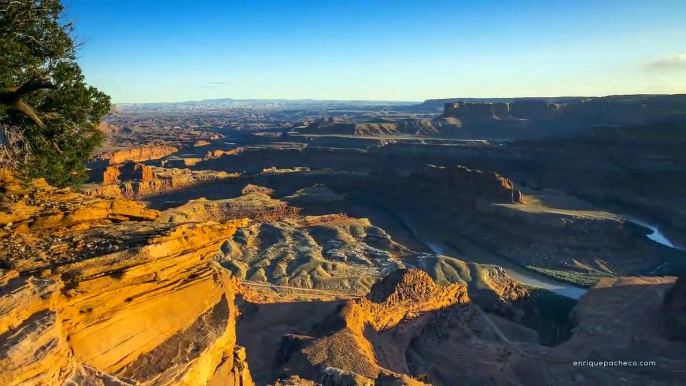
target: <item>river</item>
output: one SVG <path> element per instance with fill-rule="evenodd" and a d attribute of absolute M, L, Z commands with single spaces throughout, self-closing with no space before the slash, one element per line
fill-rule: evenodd
<path fill-rule="evenodd" d="M 686 249 L 675 245 L 660 231 L 658 227 L 644 222 L 635 218 L 625 216 L 628 221 L 650 229 L 653 233 L 648 234 L 647 237 L 652 240 L 668 247 L 684 251 L 686 251 Z"/>
<path fill-rule="evenodd" d="M 479 246 L 467 239 L 452 234 L 448 237 L 442 236 L 430 231 L 424 231 L 422 226 L 415 226 L 418 222 L 409 220 L 407 215 L 399 215 L 400 218 L 416 237 L 436 254 L 443 255 L 474 263 L 496 265 L 503 267 L 510 277 L 524 284 L 546 289 L 559 295 L 575 299 L 579 299 L 587 290 L 525 268 Z M 647 237 L 653 241 L 669 247 L 684 251 L 685 249 L 672 243 L 656 226 L 626 215 L 627 221 L 643 226 L 651 230 Z M 460 249 L 459 251 L 444 242 L 449 239 L 452 245 Z"/>
<path fill-rule="evenodd" d="M 433 232 L 422 231 L 422 227 L 415 227 L 416 222 L 410 222 L 405 215 L 400 217 L 407 227 L 414 233 L 415 237 L 423 243 L 435 253 L 441 255 L 452 257 L 463 261 L 481 264 L 497 265 L 502 267 L 510 277 L 524 284 L 546 289 L 559 295 L 578 300 L 587 290 L 533 271 L 511 262 L 479 246 L 467 239 L 451 234 L 449 239 L 460 251 L 456 250 L 444 242 L 440 236 Z"/>

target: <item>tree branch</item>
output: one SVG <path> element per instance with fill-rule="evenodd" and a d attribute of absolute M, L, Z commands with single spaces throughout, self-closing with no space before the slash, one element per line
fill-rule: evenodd
<path fill-rule="evenodd" d="M 57 87 L 49 81 L 40 79 L 33 79 L 26 82 L 22 85 L 18 87 L 12 87 L 6 88 L 0 91 L 0 103 L 10 104 L 19 100 L 22 96 L 31 92 L 36 91 L 42 89 L 54 89 Z"/>
<path fill-rule="evenodd" d="M 13 104 L 9 106 L 9 108 L 20 113 L 29 119 L 37 126 L 42 129 L 46 128 L 45 124 L 42 121 L 38 116 L 32 107 L 20 100 L 18 100 Z"/>
<path fill-rule="evenodd" d="M 6 88 L 0 91 L 0 103 L 4 104 L 10 109 L 20 113 L 29 119 L 38 127 L 42 129 L 46 129 L 46 126 L 38 116 L 33 108 L 21 100 L 22 96 L 31 92 L 43 89 L 54 89 L 57 87 L 47 80 L 33 79 L 18 87 Z"/>

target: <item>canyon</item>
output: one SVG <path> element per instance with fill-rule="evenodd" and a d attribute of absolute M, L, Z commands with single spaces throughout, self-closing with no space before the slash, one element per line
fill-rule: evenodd
<path fill-rule="evenodd" d="M 41 180 L 19 181 L 12 173 L 0 170 L 0 383 L 10 385 L 447 385 L 463 384 L 526 385 L 678 384 L 686 370 L 684 273 L 686 269 L 686 171 L 683 96 L 638 96 L 590 98 L 445 99 L 404 105 L 320 102 L 215 107 L 149 105 L 119 106 L 100 127 L 110 138 L 88 163 L 89 183 L 59 190 Z M 612 365 L 615 360 L 636 365 Z"/>

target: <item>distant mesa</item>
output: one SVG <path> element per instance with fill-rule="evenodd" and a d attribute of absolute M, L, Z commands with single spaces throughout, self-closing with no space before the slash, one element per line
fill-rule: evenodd
<path fill-rule="evenodd" d="M 634 125 L 647 124 L 674 117 L 686 115 L 686 95 L 633 95 L 631 96 L 616 96 L 589 98 L 582 97 L 548 98 L 519 98 L 509 101 L 505 100 L 499 101 L 449 101 L 444 104 L 443 118 L 456 118 L 467 124 L 487 124 L 497 120 L 501 121 L 524 120 L 532 124 L 543 123 L 563 123 L 581 125 L 585 127 L 596 125 Z"/>
<path fill-rule="evenodd" d="M 326 117 L 305 120 L 297 130 L 299 134 L 350 136 L 414 136 L 481 139 L 509 139 L 565 136 L 588 132 L 599 126 L 626 126 L 649 125 L 686 117 L 686 95 L 633 95 L 629 96 L 538 98 L 501 98 L 479 99 L 470 98 L 456 99 L 429 100 L 413 107 L 404 106 L 400 110 L 408 112 L 417 112 L 418 117 L 424 114 L 424 118 L 405 117 L 398 119 L 391 116 L 382 116 L 362 122 L 352 122 L 340 117 Z M 425 119 L 426 112 L 437 112 L 442 110 L 442 114 L 432 119 Z"/>

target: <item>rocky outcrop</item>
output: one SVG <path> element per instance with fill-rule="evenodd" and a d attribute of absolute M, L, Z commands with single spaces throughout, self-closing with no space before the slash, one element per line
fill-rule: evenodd
<path fill-rule="evenodd" d="M 154 145 L 137 148 L 124 149 L 107 152 L 95 157 L 89 161 L 89 166 L 106 165 L 112 165 L 122 163 L 127 161 L 140 162 L 162 158 L 177 152 L 179 149 L 172 146 L 162 145 L 160 146 Z"/>
<path fill-rule="evenodd" d="M 240 191 L 243 195 L 251 193 L 261 193 L 267 195 L 271 195 L 275 192 L 274 189 L 269 188 L 256 185 L 252 184 L 248 184 Z"/>
<path fill-rule="evenodd" d="M 185 168 L 194 166 L 205 159 L 197 157 L 175 157 L 173 156 L 168 158 L 161 161 L 159 166 L 167 168 Z"/>
<path fill-rule="evenodd" d="M 107 224 L 130 220 L 152 220 L 158 217 L 159 212 L 148 209 L 137 203 L 116 199 L 103 199 L 87 197 L 68 188 L 62 189 L 57 189 L 50 186 L 43 180 L 35 180 L 25 186 L 21 186 L 10 174 L 0 171 L 0 185 L 3 189 L 1 193 L 2 201 L 0 205 L 0 237 L 8 236 L 33 231 L 42 231 L 65 228 L 88 228 L 92 225 L 98 225 Z"/>
<path fill-rule="evenodd" d="M 305 337 L 303 343 L 291 346 L 295 350 L 287 355 L 287 367 L 301 370 L 300 376 L 312 378 L 319 372 L 325 385 L 362 385 L 371 384 L 382 374 L 410 374 L 405 354 L 413 339 L 432 318 L 436 311 L 452 307 L 459 307 L 469 302 L 466 287 L 455 283 L 442 287 L 436 286 L 433 281 L 425 272 L 413 269 L 395 271 L 374 285 L 367 296 L 358 300 L 348 301 L 321 323 L 314 328 L 310 338 Z M 423 384 L 416 381 L 410 384 Z"/>
<path fill-rule="evenodd" d="M 374 386 L 375 381 L 373 380 L 351 372 L 346 372 L 336 368 L 328 367 L 324 369 L 321 384 L 323 386 Z"/>
<path fill-rule="evenodd" d="M 232 351 L 227 351 L 221 365 L 217 367 L 214 375 L 207 384 L 207 386 L 254 386 L 253 380 L 248 367 L 247 356 L 245 348 L 237 345 L 235 345 Z"/>
<path fill-rule="evenodd" d="M 322 377 L 320 385 L 323 386 L 426 386 L 428 385 L 405 375 L 386 373 L 382 373 L 375 379 L 371 379 L 351 372 L 347 372 L 333 367 L 328 367 L 323 371 L 324 375 Z"/>
<path fill-rule="evenodd" d="M 67 190 L 52 189 L 39 180 L 24 189 L 4 176 L 0 214 L 6 229 L 0 235 L 2 246 L 2 268 L 0 278 L 0 383 L 6 385 L 60 385 L 64 384 L 151 385 L 200 385 L 219 378 L 230 380 L 221 385 L 252 385 L 243 353 L 235 353 L 235 326 L 234 286 L 227 275 L 213 260 L 223 242 L 248 221 L 243 219 L 224 222 L 165 224 L 153 221 L 159 213 L 130 202 L 90 198 Z"/>
<path fill-rule="evenodd" d="M 240 174 L 211 171 L 193 171 L 186 169 L 170 169 L 128 162 L 120 165 L 109 166 L 103 175 L 102 184 L 86 184 L 82 189 L 86 195 L 98 197 L 112 197 L 139 200 L 192 188 L 198 186 L 212 183 L 227 179 L 237 178 Z M 91 175 L 96 175 L 95 171 L 91 171 Z M 95 183 L 100 180 L 95 176 Z"/>
<path fill-rule="evenodd" d="M 525 119 L 532 121 L 550 121 L 560 118 L 562 111 L 563 105 L 558 103 L 552 103 L 539 99 L 521 99 L 509 104 L 511 115 L 516 118 Z"/>
<path fill-rule="evenodd" d="M 428 165 L 426 167 L 410 175 L 410 178 L 414 180 L 428 183 L 443 184 L 445 188 L 464 197 L 469 196 L 474 199 L 486 200 L 491 202 L 506 203 L 520 203 L 524 200 L 521 192 L 515 188 L 513 183 L 508 179 L 493 172 L 484 172 L 479 170 L 471 169 L 458 165 L 447 167 Z"/>
<path fill-rule="evenodd" d="M 366 322 L 379 332 L 395 327 L 403 318 L 411 318 L 419 314 L 448 307 L 457 304 L 464 304 L 469 302 L 466 286 L 454 283 L 443 286 L 436 285 L 434 281 L 426 272 L 416 269 L 396 270 L 374 284 L 367 296 L 357 304 L 362 308 L 368 310 L 369 318 Z"/>
<path fill-rule="evenodd" d="M 300 208 L 290 207 L 283 201 L 272 199 L 264 193 L 253 192 L 237 198 L 221 200 L 207 200 L 203 198 L 192 200 L 185 204 L 162 212 L 160 222 L 186 222 L 223 221 L 241 218 L 249 218 L 255 223 L 261 223 L 278 221 L 297 218 L 299 214 Z"/>
<path fill-rule="evenodd" d="M 117 184 L 123 181 L 139 180 L 140 181 L 151 181 L 155 178 L 154 173 L 152 168 L 143 164 L 132 162 L 125 162 L 125 163 L 109 166 L 101 173 L 92 171 L 89 174 L 89 181 L 93 183 L 100 183 L 104 185 L 110 185 Z"/>
<path fill-rule="evenodd" d="M 510 109 L 510 104 L 506 103 L 473 103 L 455 102 L 455 103 L 446 103 L 443 117 L 448 118 L 458 118 L 463 124 L 482 123 L 488 123 L 493 121 L 502 120 L 513 119 L 513 115 Z"/>
<path fill-rule="evenodd" d="M 434 119 L 432 123 L 438 132 L 446 136 L 452 136 L 476 138 L 511 138 L 521 135 L 520 131 L 527 128 L 529 121 L 514 116 L 509 103 L 452 102 L 445 104 L 443 115 Z"/>
<path fill-rule="evenodd" d="M 204 156 L 203 160 L 208 160 L 218 158 L 222 156 L 223 155 L 235 155 L 240 153 L 244 149 L 239 147 L 234 149 L 228 150 L 216 150 L 208 151 Z"/>

